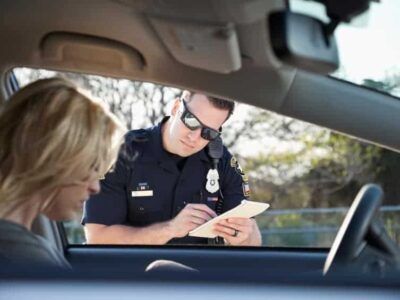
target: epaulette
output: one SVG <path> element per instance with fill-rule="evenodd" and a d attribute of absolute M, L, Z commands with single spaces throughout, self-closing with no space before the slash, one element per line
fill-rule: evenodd
<path fill-rule="evenodd" d="M 149 139 L 150 135 L 148 130 L 142 129 L 137 129 L 139 130 L 134 130 L 129 133 L 129 137 L 131 141 L 142 143 L 140 142 L 147 142 Z"/>

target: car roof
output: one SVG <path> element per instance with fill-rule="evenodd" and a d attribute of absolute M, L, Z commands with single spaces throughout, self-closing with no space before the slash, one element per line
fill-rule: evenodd
<path fill-rule="evenodd" d="M 400 150 L 400 124 L 397 120 L 400 110 L 400 102 L 394 97 L 325 76 L 296 69 L 280 62 L 274 55 L 270 44 L 267 17 L 270 12 L 285 9 L 285 1 L 242 0 L 172 1 L 159 1 L 101 0 L 95 1 L 29 0 L 2 0 L 0 4 L 0 18 L 2 22 L 0 56 L 0 71 L 2 78 L 2 100 L 6 95 L 4 83 L 7 71 L 15 67 L 24 66 L 95 74 L 128 79 L 154 82 L 203 92 L 253 105 L 288 116 L 319 125 L 394 149 Z"/>

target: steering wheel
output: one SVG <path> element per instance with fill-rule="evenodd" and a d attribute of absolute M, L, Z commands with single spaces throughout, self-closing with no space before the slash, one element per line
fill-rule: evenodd
<path fill-rule="evenodd" d="M 383 190 L 377 185 L 373 184 L 369 184 L 362 187 L 351 206 L 338 232 L 325 262 L 323 273 L 326 274 L 333 269 L 343 266 L 349 266 L 350 264 L 357 263 L 357 259 L 368 244 L 378 245 L 378 250 L 382 250 L 383 254 L 388 254 L 391 258 L 398 256 L 398 252 L 397 248 L 387 235 L 382 224 L 375 217 L 382 202 L 383 196 Z M 367 253 L 373 258 L 371 253 Z"/>

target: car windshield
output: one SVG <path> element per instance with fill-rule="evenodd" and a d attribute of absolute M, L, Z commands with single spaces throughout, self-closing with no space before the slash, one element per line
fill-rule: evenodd
<path fill-rule="evenodd" d="M 390 236 L 400 243 L 400 190 L 397 181 L 400 168 L 400 158 L 398 153 L 307 123 L 244 104 L 238 104 L 233 115 L 223 127 L 222 134 L 224 143 L 238 161 L 249 178 L 250 188 L 250 199 L 255 201 L 269 203 L 272 207 L 256 218 L 263 237 L 263 246 L 274 247 L 330 247 L 347 210 L 360 188 L 366 183 L 376 182 L 382 185 L 385 191 L 385 199 L 381 213 Z M 14 72 L 21 86 L 38 78 L 58 76 L 67 77 L 106 102 L 129 129 L 145 128 L 156 124 L 166 115 L 170 114 L 172 101 L 181 94 L 181 90 L 151 83 L 115 79 L 97 76 L 21 68 L 16 68 Z M 81 244 L 86 242 L 80 221 L 64 223 L 70 244 Z"/>
<path fill-rule="evenodd" d="M 389 93 L 393 95 L 400 96 L 400 43 L 399 34 L 400 22 L 398 18 L 400 11 L 400 6 L 397 0 L 383 0 L 385 1 L 372 2 L 368 12 L 361 15 L 354 19 L 349 23 L 341 23 L 335 31 L 338 46 L 340 61 L 340 66 L 338 70 L 331 74 L 331 76 L 357 84 L 366 86 L 380 91 Z M 325 22 L 329 20 L 326 15 L 324 6 L 318 2 L 295 0 L 290 2 L 291 10 L 313 16 Z"/>

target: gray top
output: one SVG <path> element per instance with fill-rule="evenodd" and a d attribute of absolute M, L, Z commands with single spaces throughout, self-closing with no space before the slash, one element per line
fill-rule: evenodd
<path fill-rule="evenodd" d="M 16 223 L 0 219 L 0 259 L 14 264 L 39 265 L 45 265 L 53 267 L 70 268 L 70 265 L 63 255 L 58 250 L 51 246 L 47 240 L 39 236 L 34 234 L 21 225 Z"/>

